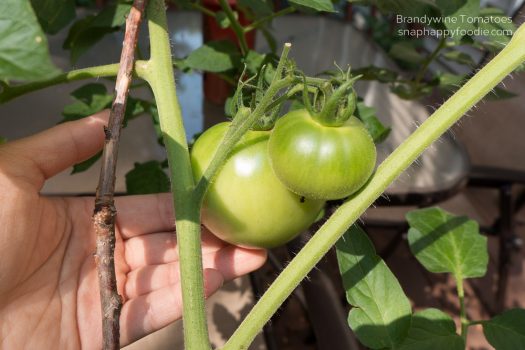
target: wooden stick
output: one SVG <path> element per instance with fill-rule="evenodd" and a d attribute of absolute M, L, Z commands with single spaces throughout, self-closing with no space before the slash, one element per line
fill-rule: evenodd
<path fill-rule="evenodd" d="M 118 74 L 115 87 L 115 98 L 112 105 L 108 127 L 104 127 L 105 137 L 105 144 L 103 152 L 101 169 L 95 202 L 93 221 L 96 234 L 96 250 L 95 259 L 98 272 L 102 314 L 103 346 L 104 350 L 120 349 L 120 338 L 119 321 L 122 304 L 122 299 L 117 290 L 117 285 L 114 260 L 115 240 L 115 221 L 116 211 L 114 203 L 115 174 L 118 152 L 118 145 L 125 112 L 127 99 L 131 82 L 139 27 L 147 0 L 135 0 L 126 21 L 126 27 Z"/>

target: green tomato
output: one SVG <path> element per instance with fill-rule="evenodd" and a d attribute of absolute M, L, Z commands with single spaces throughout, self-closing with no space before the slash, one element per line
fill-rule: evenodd
<path fill-rule="evenodd" d="M 376 150 L 373 140 L 362 123 L 355 117 L 351 117 L 342 126 L 324 126 L 312 118 L 307 110 L 295 110 L 290 112 L 277 121 L 269 141 L 269 151 L 271 163 L 274 171 L 281 182 L 292 191 L 307 198 L 330 200 L 344 198 L 354 193 L 364 185 L 374 170 L 376 159 Z"/>
<path fill-rule="evenodd" d="M 260 247 L 269 248 L 281 245 L 289 241 L 312 224 L 324 205 L 324 201 L 307 199 L 293 193 L 283 186 L 272 171 L 268 155 L 268 147 L 269 131 L 248 131 L 234 148 L 207 191 L 202 212 L 202 222 L 210 231 L 223 240 L 233 244 L 249 247 Z M 200 178 L 212 159 L 230 124 L 226 122 L 218 124 L 204 132 L 196 141 L 191 152 L 191 160 L 195 178 Z"/>

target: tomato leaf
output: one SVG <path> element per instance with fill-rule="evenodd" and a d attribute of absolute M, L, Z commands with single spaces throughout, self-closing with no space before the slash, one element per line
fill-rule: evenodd
<path fill-rule="evenodd" d="M 500 50 L 509 42 L 513 32 L 515 31 L 516 27 L 512 20 L 499 9 L 491 7 L 481 9 L 479 14 L 479 16 L 488 20 L 479 23 L 479 28 L 486 30 L 488 35 L 486 37 L 490 43 L 485 43 L 485 45 L 490 45 L 489 49 L 496 50 Z"/>
<path fill-rule="evenodd" d="M 487 238 L 480 234 L 478 223 L 463 216 L 455 216 L 439 208 L 425 208 L 407 213 L 406 217 L 410 226 L 408 237 L 410 249 L 420 263 L 428 270 L 435 273 L 453 273 L 457 279 L 480 277 L 485 275 L 488 263 Z"/>
<path fill-rule="evenodd" d="M 113 99 L 113 95 L 107 93 L 106 87 L 102 84 L 96 83 L 89 83 L 77 89 L 71 93 L 72 98 L 76 101 L 71 104 L 65 106 L 62 113 L 64 117 L 64 121 L 70 121 L 79 119 L 96 113 L 110 106 Z"/>
<path fill-rule="evenodd" d="M 355 307 L 349 312 L 348 322 L 357 337 L 363 344 L 372 349 L 395 348 L 402 342 L 408 333 L 411 321 L 411 306 L 397 279 L 384 262 L 376 253 L 372 243 L 364 232 L 358 226 L 353 225 L 336 244 L 337 258 L 348 302 Z"/>
<path fill-rule="evenodd" d="M 493 347 L 498 350 L 508 350 L 525 349 L 525 309 L 510 309 L 488 321 L 483 322 L 483 331 L 486 338 Z"/>
<path fill-rule="evenodd" d="M 135 163 L 134 168 L 125 175 L 127 194 L 145 194 L 166 192 L 170 190 L 170 180 L 162 168 L 162 163 L 154 160 L 143 163 Z"/>
<path fill-rule="evenodd" d="M 271 15 L 273 11 L 273 7 L 271 2 L 263 0 L 238 0 L 238 4 L 242 7 L 244 7 L 248 8 L 252 11 L 256 18 L 264 17 L 267 16 Z"/>
<path fill-rule="evenodd" d="M 380 143 L 385 140 L 388 136 L 391 130 L 389 127 L 385 127 L 377 117 L 375 109 L 366 105 L 360 101 L 357 105 L 356 111 L 356 115 L 364 124 L 367 130 L 370 134 L 376 144 Z"/>
<path fill-rule="evenodd" d="M 405 41 L 401 41 L 393 44 L 388 54 L 393 58 L 405 62 L 412 64 L 418 64 L 424 61 L 425 57 L 417 51 L 415 47 L 411 42 Z"/>
<path fill-rule="evenodd" d="M 289 0 L 290 4 L 294 5 L 299 8 L 302 9 L 327 12 L 336 12 L 334 9 L 332 2 L 329 0 Z"/>
<path fill-rule="evenodd" d="M 480 0 L 464 0 L 460 1 L 456 0 L 436 0 L 436 4 L 443 14 L 443 22 L 446 28 L 451 31 L 451 37 L 459 39 L 463 36 L 462 31 L 475 30 L 476 25 L 467 19 L 470 19 L 479 15 L 480 8 Z"/>
<path fill-rule="evenodd" d="M 219 41 L 214 41 L 208 42 L 199 48 L 195 50 L 186 58 L 185 63 L 188 67 L 199 70 L 211 72 L 225 72 L 240 67 L 241 63 L 241 55 L 234 43 L 228 40 L 223 40 Z"/>
<path fill-rule="evenodd" d="M 82 172 L 87 170 L 100 159 L 102 155 L 102 150 L 95 155 L 88 159 L 82 162 L 75 164 L 72 169 L 71 174 L 74 174 Z"/>
<path fill-rule="evenodd" d="M 346 0 L 350 3 L 356 3 L 368 5 L 377 7 L 381 12 L 386 13 L 393 13 L 402 15 L 407 16 L 413 16 L 417 17 L 425 14 L 429 15 L 429 10 L 432 8 L 428 0 L 405 0 L 401 1 L 391 0 Z"/>
<path fill-rule="evenodd" d="M 430 308 L 416 313 L 412 317 L 412 322 L 407 337 L 398 349 L 401 350 L 418 350 L 422 349 L 429 350 L 440 350 L 444 349 L 451 350 L 465 350 L 465 343 L 461 336 L 456 333 L 456 326 L 453 319 L 442 311 Z"/>
<path fill-rule="evenodd" d="M 28 0 L 1 0 L 0 6 L 0 80 L 7 81 L 11 80 L 24 81 L 31 81 L 47 79 L 56 75 L 60 72 L 54 65 L 51 60 L 49 53 L 47 39 L 40 27 L 34 12 Z"/>
<path fill-rule="evenodd" d="M 131 8 L 131 4 L 120 3 L 105 7 L 99 14 L 87 16 L 75 22 L 71 27 L 63 46 L 66 49 L 70 50 L 70 59 L 72 63 L 76 62 L 80 56 L 86 52 L 106 35 L 118 30 L 125 22 L 125 17 Z"/>
<path fill-rule="evenodd" d="M 47 33 L 51 34 L 55 34 L 70 23 L 76 16 L 75 7 L 75 0 L 31 0 L 31 3 L 42 29 Z"/>

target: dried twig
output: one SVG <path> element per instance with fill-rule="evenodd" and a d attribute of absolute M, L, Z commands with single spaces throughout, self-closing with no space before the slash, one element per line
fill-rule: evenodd
<path fill-rule="evenodd" d="M 103 350 L 118 349 L 120 346 L 119 318 L 122 304 L 122 300 L 117 290 L 114 259 L 115 239 L 115 221 L 116 211 L 114 204 L 115 173 L 120 133 L 122 127 L 135 57 L 134 57 L 139 27 L 147 0 L 135 0 L 126 21 L 126 29 L 121 56 L 119 69 L 116 81 L 114 101 L 112 105 L 108 127 L 104 129 L 105 135 L 105 145 L 103 153 L 101 171 L 97 191 L 93 220 L 97 239 L 95 259 L 98 271 L 102 313 L 103 337 Z"/>

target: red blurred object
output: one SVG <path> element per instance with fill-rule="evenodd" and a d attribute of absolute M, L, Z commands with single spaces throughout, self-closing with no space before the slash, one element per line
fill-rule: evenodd
<path fill-rule="evenodd" d="M 224 104 L 227 98 L 231 93 L 233 87 L 217 75 L 212 73 L 204 73 L 204 95 L 207 100 L 216 104 Z M 231 28 L 224 29 L 220 27 L 215 19 L 211 16 L 203 15 L 203 38 L 204 42 L 220 40 L 229 40 L 233 42 L 239 47 L 239 44 L 235 35 L 235 34 Z M 204 0 L 203 5 L 210 10 L 214 12 L 220 11 L 221 8 L 217 0 Z M 253 49 L 255 44 L 255 31 L 251 31 L 245 35 L 249 49 Z M 250 21 L 245 17 L 243 13 L 238 11 L 239 21 L 242 26 L 250 25 Z M 236 0 L 229 0 L 229 3 L 235 11 L 236 4 Z"/>

